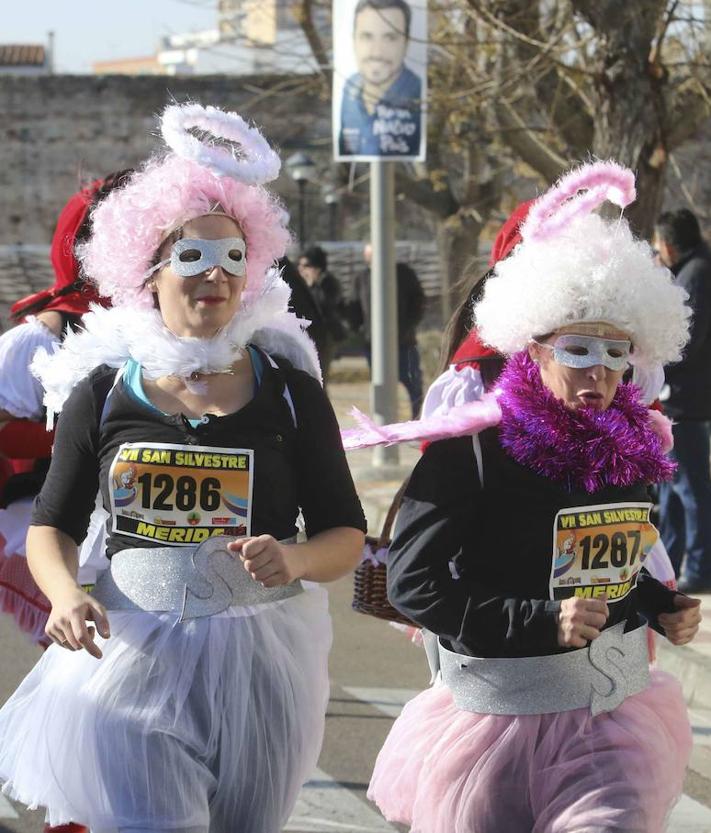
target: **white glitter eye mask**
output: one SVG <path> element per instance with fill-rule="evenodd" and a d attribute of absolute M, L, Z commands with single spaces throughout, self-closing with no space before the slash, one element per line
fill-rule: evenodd
<path fill-rule="evenodd" d="M 573 368 L 586 368 L 601 365 L 612 371 L 620 371 L 628 368 L 632 345 L 629 340 L 608 339 L 592 336 L 573 334 L 559 335 L 552 343 L 535 342 L 541 346 L 552 350 L 554 359 L 558 364 Z"/>
<path fill-rule="evenodd" d="M 159 262 L 148 271 L 146 278 L 169 263 L 174 273 L 184 278 L 195 277 L 218 266 L 233 276 L 243 276 L 246 272 L 246 244 L 243 238 L 232 237 L 220 239 L 198 239 L 185 238 L 176 241 L 171 248 L 171 257 Z"/>

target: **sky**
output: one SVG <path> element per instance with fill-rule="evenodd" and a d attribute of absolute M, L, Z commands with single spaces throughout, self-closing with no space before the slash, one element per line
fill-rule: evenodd
<path fill-rule="evenodd" d="M 53 30 L 55 34 L 55 72 L 60 73 L 90 73 L 92 61 L 152 55 L 161 35 L 216 28 L 216 0 L 120 0 L 113 2 L 106 0 L 14 0 L 6 0 L 2 5 L 2 25 L 0 29 L 0 43 L 47 43 L 47 32 Z"/>

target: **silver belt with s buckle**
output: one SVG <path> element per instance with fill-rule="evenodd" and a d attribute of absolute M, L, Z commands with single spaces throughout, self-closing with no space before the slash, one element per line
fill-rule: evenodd
<path fill-rule="evenodd" d="M 92 591 L 92 596 L 109 610 L 171 611 L 180 613 L 180 621 L 214 615 L 232 606 L 247 607 L 286 599 L 304 592 L 300 581 L 277 587 L 266 588 L 251 578 L 238 556 L 229 552 L 226 545 L 236 539 L 228 536 L 216 536 L 194 546 L 134 548 L 121 550 L 112 557 L 110 568 L 100 575 Z M 295 543 L 295 537 L 279 543 Z"/>
<path fill-rule="evenodd" d="M 593 716 L 617 707 L 629 696 L 645 689 L 649 683 L 649 665 L 646 624 L 624 634 L 625 621 L 605 630 L 588 647 L 548 656 L 513 658 L 478 658 L 450 651 L 437 642 L 437 654 L 442 680 L 452 693 L 455 705 L 462 710 L 487 714 L 516 715 L 555 713 L 588 707 Z M 432 667 L 434 647 L 431 643 L 427 654 Z"/>

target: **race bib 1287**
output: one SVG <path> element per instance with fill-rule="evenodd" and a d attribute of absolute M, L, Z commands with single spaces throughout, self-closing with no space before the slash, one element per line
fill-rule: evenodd
<path fill-rule="evenodd" d="M 574 596 L 593 599 L 606 594 L 608 602 L 616 602 L 627 596 L 635 586 L 638 574 L 647 555 L 658 537 L 657 530 L 649 520 L 652 503 L 620 503 L 592 506 L 567 508 L 558 512 L 555 518 L 553 552 L 549 589 L 551 599 L 558 600 Z"/>
<path fill-rule="evenodd" d="M 219 448 L 157 443 L 127 443 L 120 446 L 110 469 L 110 488 L 113 532 L 156 542 L 177 545 L 199 543 L 214 535 L 250 536 L 254 450 Z"/>

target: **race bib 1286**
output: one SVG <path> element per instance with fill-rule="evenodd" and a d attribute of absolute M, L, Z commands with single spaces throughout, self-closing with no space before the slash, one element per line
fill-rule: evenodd
<path fill-rule="evenodd" d="M 152 541 L 176 545 L 199 543 L 214 535 L 250 536 L 254 454 L 253 450 L 219 448 L 157 443 L 127 443 L 120 446 L 110 469 L 110 488 L 113 532 Z"/>
<path fill-rule="evenodd" d="M 627 596 L 635 586 L 638 573 L 658 536 L 657 530 L 649 520 L 652 503 L 620 503 L 592 506 L 567 508 L 558 512 L 554 524 L 554 546 L 549 586 L 551 599 L 559 600 L 573 596 L 593 599 L 606 594 L 609 602 L 616 602 Z"/>

